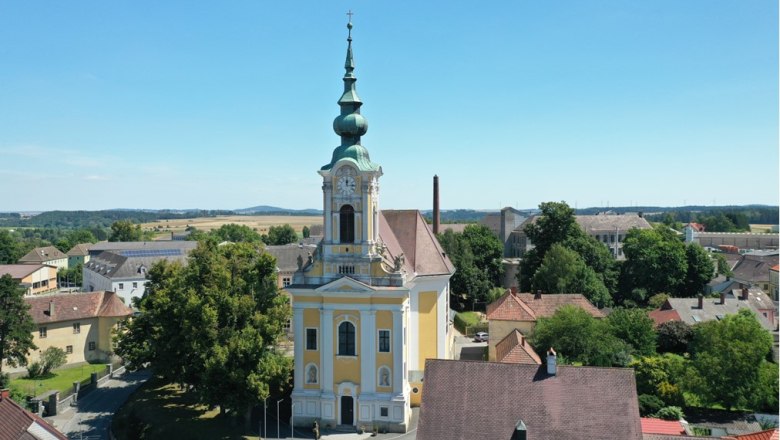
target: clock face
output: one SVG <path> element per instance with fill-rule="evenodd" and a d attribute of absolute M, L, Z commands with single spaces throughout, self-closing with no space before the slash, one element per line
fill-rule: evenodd
<path fill-rule="evenodd" d="M 338 189 L 342 195 L 350 195 L 354 193 L 356 188 L 356 182 L 353 176 L 346 175 L 339 178 L 337 185 Z"/>

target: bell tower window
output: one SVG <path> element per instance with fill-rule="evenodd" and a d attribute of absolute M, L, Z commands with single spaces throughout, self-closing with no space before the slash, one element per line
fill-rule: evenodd
<path fill-rule="evenodd" d="M 341 244 L 350 243 L 354 243 L 355 227 L 354 223 L 355 215 L 354 208 L 350 205 L 344 205 L 339 212 L 339 221 L 340 231 L 339 240 Z"/>

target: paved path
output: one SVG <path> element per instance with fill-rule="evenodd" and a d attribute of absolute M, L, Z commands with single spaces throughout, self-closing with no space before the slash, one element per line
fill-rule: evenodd
<path fill-rule="evenodd" d="M 64 434 L 72 439 L 95 440 L 105 440 L 109 438 L 108 432 L 113 415 L 122 405 L 134 390 L 152 375 L 147 371 L 138 371 L 125 373 L 105 382 L 99 387 L 80 399 L 76 407 L 70 407 L 56 416 L 45 418 Z"/>

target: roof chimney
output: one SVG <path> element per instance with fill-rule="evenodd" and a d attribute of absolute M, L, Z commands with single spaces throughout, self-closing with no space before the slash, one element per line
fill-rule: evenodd
<path fill-rule="evenodd" d="M 741 296 L 740 299 L 743 300 L 748 300 L 749 296 L 749 288 L 747 287 L 743 287 L 741 292 Z"/>
<path fill-rule="evenodd" d="M 725 304 L 726 300 L 726 292 L 724 291 L 720 293 L 720 304 L 723 305 Z"/>
<path fill-rule="evenodd" d="M 440 216 L 439 193 L 439 179 L 437 175 L 434 175 L 433 180 L 433 233 L 438 235 L 440 226 Z"/>
<path fill-rule="evenodd" d="M 557 373 L 557 355 L 552 346 L 547 352 L 547 371 L 548 375 L 555 376 Z"/>
<path fill-rule="evenodd" d="M 4 399 L 8 399 L 10 395 L 10 389 L 6 389 L 8 388 L 0 390 L 0 401 Z"/>
<path fill-rule="evenodd" d="M 703 309 L 704 298 L 702 294 L 699 294 L 698 297 L 698 309 Z"/>
<path fill-rule="evenodd" d="M 537 290 L 534 296 L 534 299 L 541 299 L 542 295 L 542 291 L 541 290 Z"/>
<path fill-rule="evenodd" d="M 527 430 L 526 426 L 522 420 L 519 420 L 516 425 L 515 429 L 512 435 L 511 440 L 527 440 Z"/>
<path fill-rule="evenodd" d="M 49 318 L 54 316 L 54 302 L 52 299 L 49 304 L 48 311 Z"/>

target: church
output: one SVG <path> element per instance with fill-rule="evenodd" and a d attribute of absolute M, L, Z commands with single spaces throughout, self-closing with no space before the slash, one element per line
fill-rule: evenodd
<path fill-rule="evenodd" d="M 362 104 L 356 90 L 350 20 L 344 78 L 344 91 L 338 102 L 340 112 L 332 126 L 342 142 L 333 150 L 331 160 L 318 171 L 323 180 L 324 235 L 316 250 L 305 259 L 300 258 L 291 284 L 285 288 L 292 298 L 294 339 L 294 387 L 292 395 L 294 420 L 297 426 L 310 426 L 315 420 L 322 426 L 339 426 L 405 432 L 409 424 L 412 406 L 419 405 L 423 384 L 423 372 L 426 359 L 451 359 L 452 332 L 449 325 L 449 280 L 455 269 L 419 210 L 381 210 L 379 203 L 379 180 L 383 173 L 381 166 L 371 161 L 368 150 L 360 143 L 369 126 L 360 111 Z"/>

